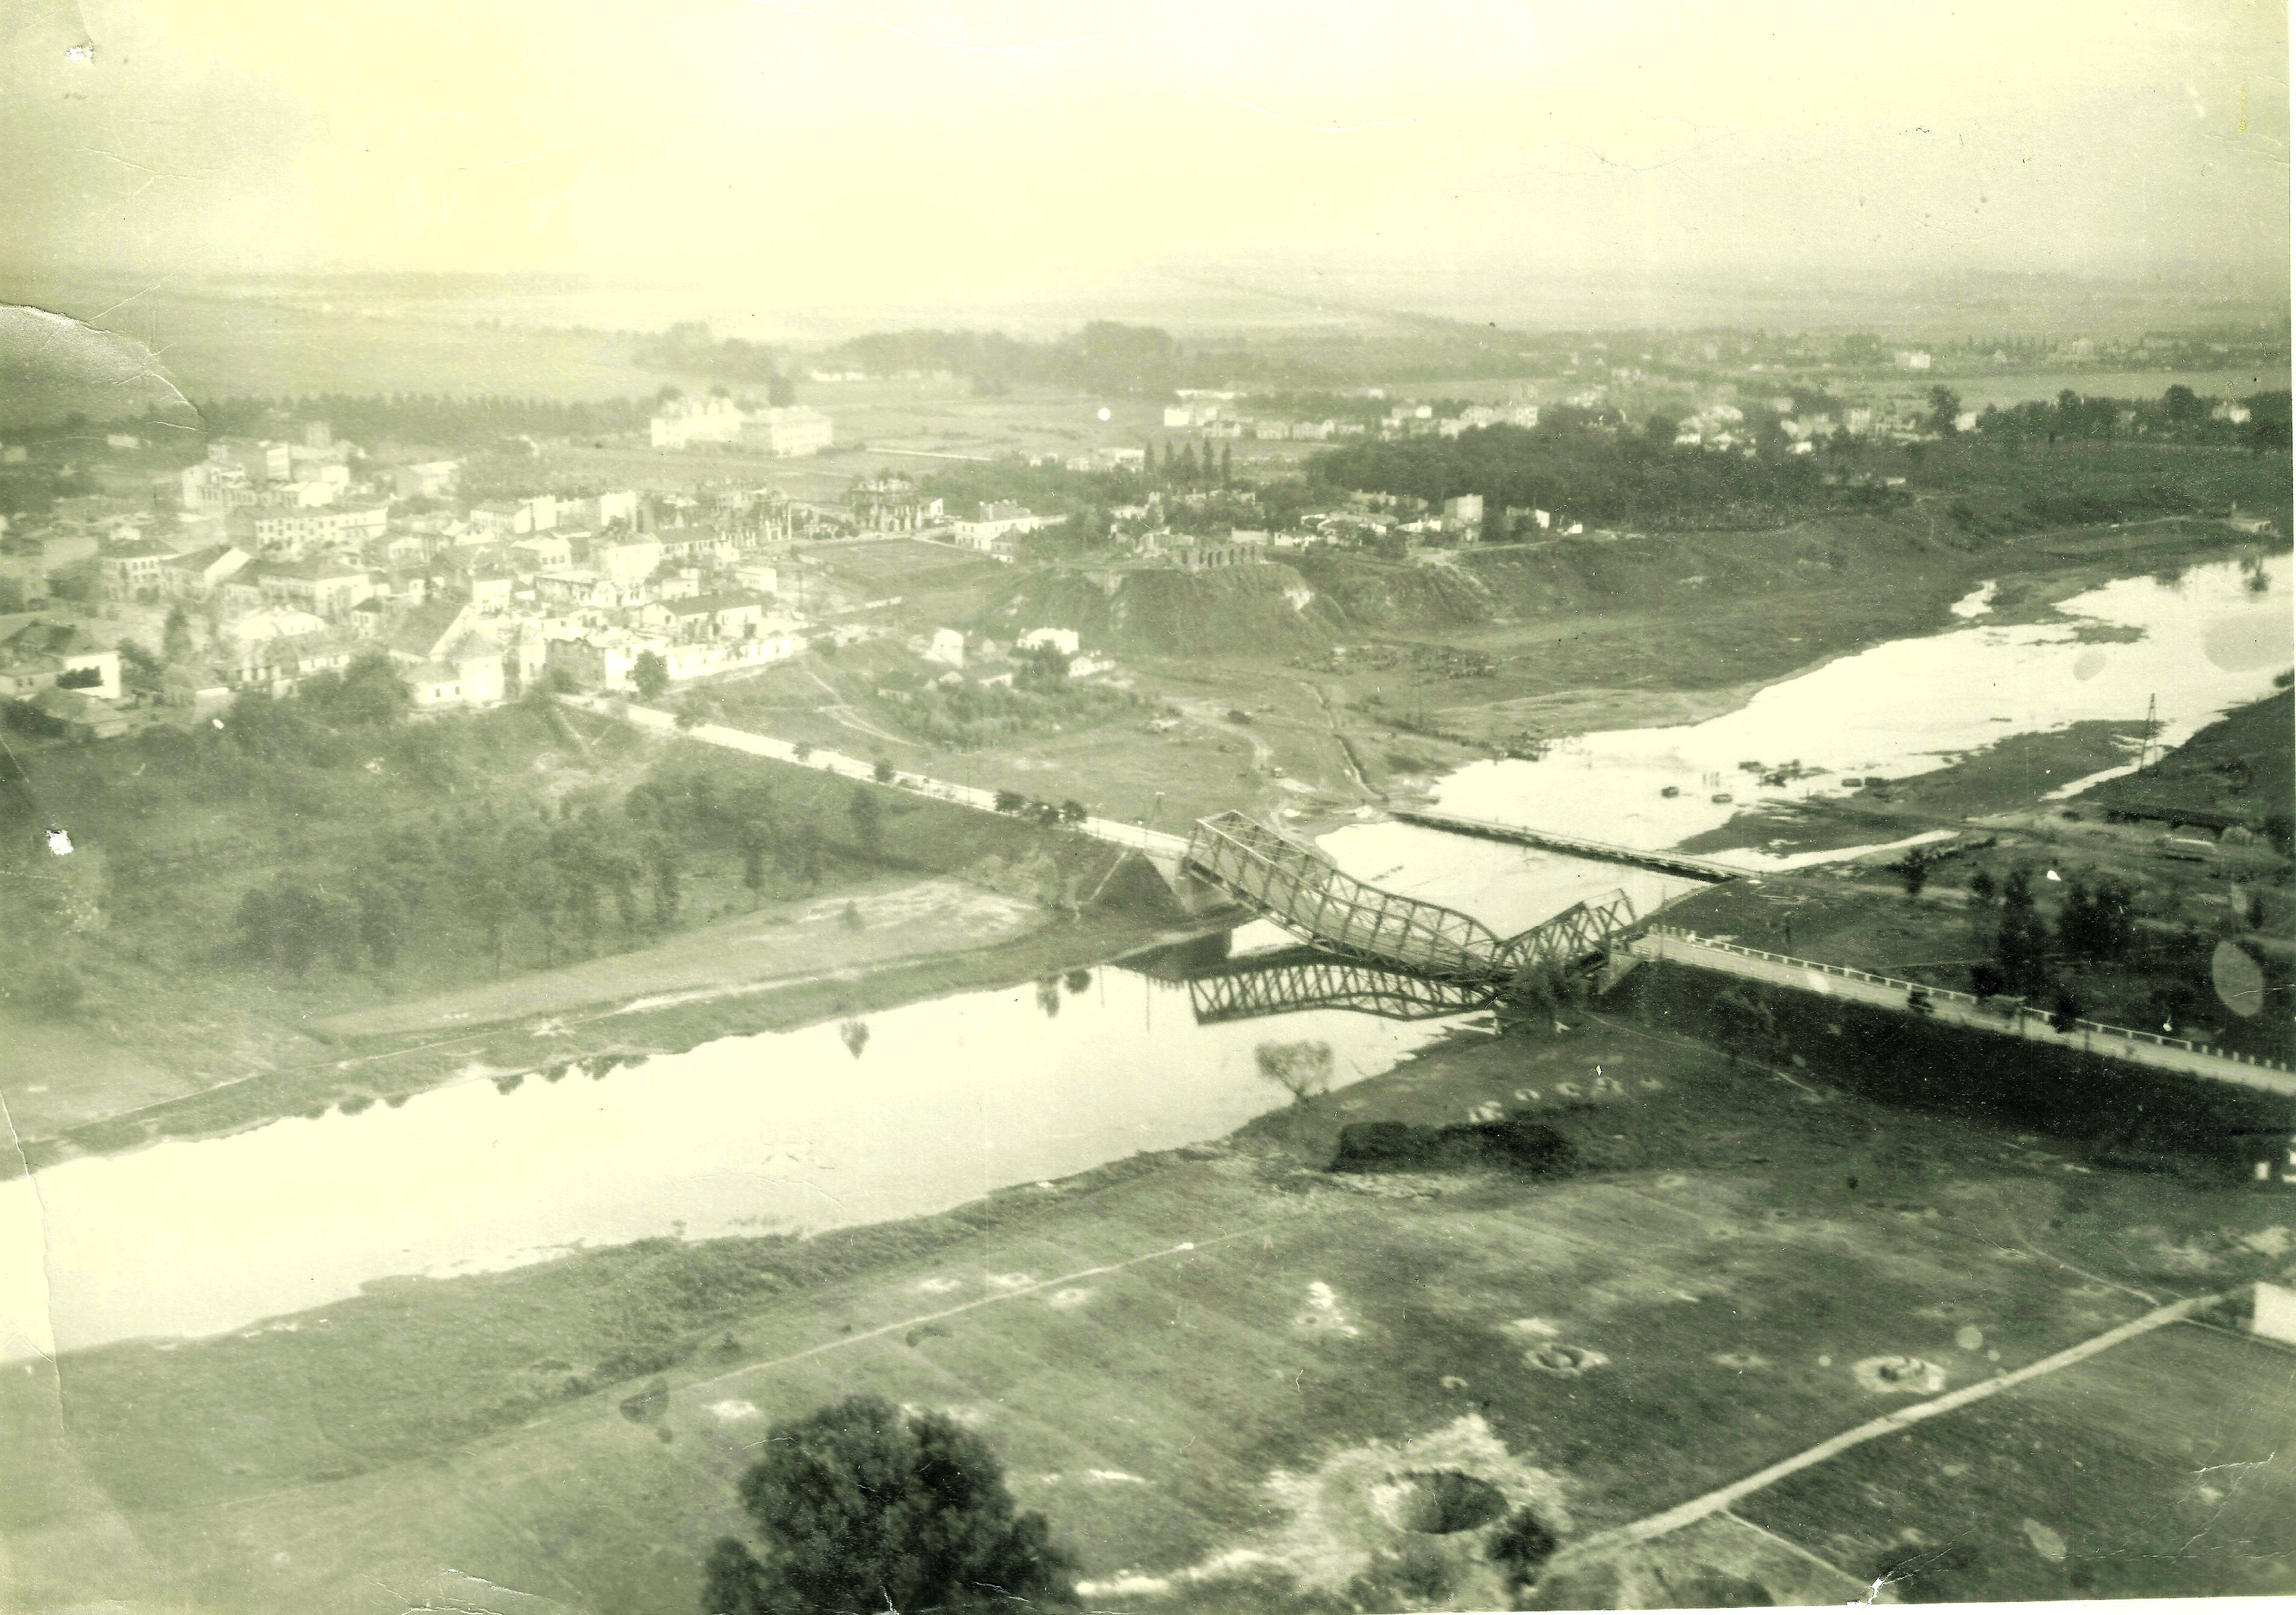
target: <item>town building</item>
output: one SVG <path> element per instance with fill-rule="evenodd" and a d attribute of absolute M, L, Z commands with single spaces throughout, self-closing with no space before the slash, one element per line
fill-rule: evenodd
<path fill-rule="evenodd" d="M 248 529 L 258 549 L 294 560 L 316 550 L 354 549 L 383 534 L 388 529 L 388 504 L 376 504 L 253 513 Z"/>
<path fill-rule="evenodd" d="M 118 651 L 99 645 L 85 628 L 75 623 L 37 619 L 18 623 L 0 635 L 0 693 L 20 700 L 57 685 L 106 701 L 121 697 L 120 666 Z"/>
<path fill-rule="evenodd" d="M 650 439 L 652 447 L 683 449 L 699 443 L 725 445 L 741 440 L 745 414 L 732 398 L 715 395 L 702 398 L 672 399 L 649 420 Z"/>
<path fill-rule="evenodd" d="M 170 599 L 202 600 L 253 560 L 247 552 L 234 545 L 222 543 L 168 558 L 160 568 L 157 582 L 158 592 Z"/>
<path fill-rule="evenodd" d="M 447 499 L 454 496 L 459 481 L 462 466 L 458 460 L 446 459 L 398 466 L 392 469 L 390 478 L 394 493 L 399 497 L 411 498 Z"/>
<path fill-rule="evenodd" d="M 157 540 L 141 538 L 106 547 L 98 554 L 99 583 L 105 598 L 117 601 L 132 601 L 146 592 L 158 590 L 161 565 L 175 553 L 173 546 Z"/>
<path fill-rule="evenodd" d="M 1016 642 L 1017 648 L 1024 652 L 1049 647 L 1068 657 L 1076 657 L 1079 649 L 1079 635 L 1073 628 L 1041 627 L 1021 634 Z"/>
<path fill-rule="evenodd" d="M 372 596 L 376 588 L 369 570 L 360 562 L 317 556 L 298 561 L 268 562 L 240 569 L 239 577 L 253 574 L 266 602 L 296 607 L 328 619 L 341 618 L 355 604 Z"/>
<path fill-rule="evenodd" d="M 976 519 L 958 521 L 954 525 L 954 540 L 964 546 L 989 553 L 995 542 L 1019 534 L 1035 531 L 1051 523 L 1054 518 L 1036 515 L 1026 507 L 1011 502 L 995 501 L 983 504 Z"/>
<path fill-rule="evenodd" d="M 764 409 L 741 422 L 737 439 L 743 446 L 780 457 L 817 454 L 832 446 L 834 431 L 831 418 L 821 411 L 800 406 Z"/>

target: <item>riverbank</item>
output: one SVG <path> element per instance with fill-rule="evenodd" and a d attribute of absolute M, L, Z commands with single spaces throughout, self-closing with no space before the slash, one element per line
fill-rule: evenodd
<path fill-rule="evenodd" d="M 800 975 L 726 979 L 705 962 L 681 979 L 715 982 L 674 992 L 593 998 L 580 1009 L 521 1010 L 503 1020 L 438 1037 L 434 1007 L 422 1011 L 411 1029 L 337 1036 L 338 1059 L 270 1072 L 39 1137 L 20 1137 L 14 1176 L 82 1155 L 114 1153 L 160 1140 L 217 1136 L 292 1115 L 309 1118 L 391 1103 L 473 1071 L 511 1077 L 578 1064 L 594 1072 L 690 1050 L 714 1040 L 862 1016 L 959 992 L 1003 988 L 1101 965 L 1134 952 L 1226 930 L 1242 916 L 1218 913 L 1193 922 L 1175 913 L 1101 910 L 1021 930 L 1004 941 L 882 957 L 882 940 L 846 932 L 840 918 L 808 944 L 814 967 Z M 681 946 L 658 968 L 683 971 Z M 504 983 L 508 1003 L 526 987 Z M 617 969 L 626 956 L 601 963 Z"/>
<path fill-rule="evenodd" d="M 353 1606 L 377 1580 L 488 1611 L 690 1607 L 710 1539 L 741 1527 L 732 1486 L 767 1423 L 857 1390 L 955 1411 L 998 1448 L 1017 1498 L 1078 1546 L 1096 1599 L 1134 1609 L 1292 1611 L 1349 1596 L 1394 1608 L 1407 1577 L 1421 1607 L 1493 1608 L 1507 1602 L 1472 1531 L 1433 1537 L 1398 1529 L 1375 1490 L 1396 1466 L 1455 1470 L 1540 1512 L 1566 1544 L 1695 1496 L 1903 1402 L 1874 1365 L 1916 1358 L 1916 1389 L 1958 1387 L 2027 1365 L 2165 1302 L 2286 1267 L 2288 1204 L 2204 1182 L 2092 1173 L 2041 1137 L 1863 1099 L 1828 1079 L 1823 1040 L 1773 1072 L 1602 1012 L 1560 1038 L 1461 1035 L 1388 1074 L 1266 1117 L 1227 1138 L 1003 1192 L 943 1215 L 800 1240 L 648 1241 L 503 1274 L 373 1284 L 365 1296 L 204 1340 L 116 1345 L 0 1379 L 0 1411 L 20 1435 L 0 1503 L 14 1604 L 152 1601 L 184 1587 L 247 1615 Z M 2289 1591 L 2292 1515 L 2229 1534 L 2189 1472 L 2238 1462 L 2268 1494 L 2281 1471 L 2240 1436 L 2290 1394 L 2260 1346 L 2159 1392 L 2185 1412 L 2173 1464 L 2102 1402 L 2071 1416 L 2085 1455 L 2111 1448 L 2105 1480 L 2045 1505 L 2070 1556 L 1900 1569 L 1902 1539 L 1828 1514 L 1830 1570 L 1733 1525 L 1663 1544 L 1684 1586 L 1757 1584 L 1775 1603 L 1849 1595 L 1886 1569 L 1940 1596 Z M 1576 1169 L 1544 1178 L 1437 1163 L 1370 1176 L 1327 1174 L 1341 1127 L 1361 1120 L 1439 1127 L 1518 1110 L 1568 1141 Z M 1926 1457 L 1868 1475 L 1936 1510 Z M 2048 1405 L 2040 1387 L 1999 1399 L 2013 1421 Z"/>

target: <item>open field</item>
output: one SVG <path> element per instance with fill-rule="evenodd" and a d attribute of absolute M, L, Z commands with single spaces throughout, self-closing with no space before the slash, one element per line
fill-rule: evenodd
<path fill-rule="evenodd" d="M 857 1390 L 963 1412 L 1001 1451 L 1022 1505 L 1044 1508 L 1124 1608 L 1283 1610 L 1410 1565 L 1443 1583 L 1437 1606 L 1492 1608 L 1499 1594 L 1474 1530 L 1428 1539 L 1385 1522 L 1372 1488 L 1399 1470 L 1454 1468 L 1538 1506 L 1570 1539 L 1649 1514 L 1763 1466 L 1894 1405 L 1857 1373 L 1874 1357 L 1918 1356 L 1951 1387 L 2034 1361 L 2159 1304 L 2285 1266 L 2287 1202 L 2194 1183 L 2080 1173 L 2040 1139 L 1863 1102 L 1808 1073 L 1790 1081 L 1631 1028 L 1596 1022 L 1561 1040 L 1470 1038 L 1337 1096 L 1267 1118 L 1224 1146 L 1137 1160 L 936 1218 L 803 1242 L 651 1243 L 488 1277 L 396 1284 L 248 1338 L 103 1349 L 0 1381 L 20 1462 L 4 1507 L 11 1599 L 32 1606 L 170 1596 L 242 1611 L 399 1609 L 428 1589 L 481 1609 L 644 1611 L 689 1606 L 709 1540 L 738 1526 L 731 1487 L 765 1422 Z M 1578 1145 L 1582 1176 L 1542 1183 L 1476 1172 L 1343 1178 L 1318 1173 L 1344 1120 L 1454 1121 L 1486 1104 L 1531 1109 Z M 2183 1470 L 2254 1461 L 2260 1379 L 2175 1370 Z M 1722 1523 L 1669 1545 L 1679 1576 L 1753 1577 L 1775 1597 L 1837 1586 L 1800 1555 Z M 617 1411 L 636 1385 L 599 1366 L 619 1341 L 667 1331 L 701 1347 L 669 1370 L 662 1416 Z M 2097 1592 L 2218 1590 L 2213 1560 L 2095 1563 Z M 2067 1393 L 2054 1405 L 2089 1452 L 2143 1442 L 2116 1426 L 2129 1399 Z M 2099 1466 L 2085 1519 L 2144 1511 L 2160 1472 Z M 1848 1552 L 1826 1513 L 1806 1525 L 1759 1513 L 1741 1512 L 1824 1558 Z M 1906 1488 L 1919 1477 L 1888 1441 L 1853 1455 L 1880 1485 Z M 1557 1345 L 1600 1354 L 1558 1375 L 1538 1355 Z M 2262 1559 L 2244 1586 L 2285 1588 L 2288 1567 Z M 2087 1525 L 2069 1516 L 2051 1526 L 2087 1552 Z M 2013 1578 L 1956 1583 L 1972 1595 L 2024 1586 Z"/>
<path fill-rule="evenodd" d="M 1851 1452 L 1784 1481 L 1740 1505 L 1741 1514 L 1913 1601 L 2281 1595 L 2296 1590 L 2296 1468 L 2286 1439 L 2296 1428 L 2296 1357 L 2284 1348 L 2192 1323 L 2166 1328 L 2003 1396 Z"/>

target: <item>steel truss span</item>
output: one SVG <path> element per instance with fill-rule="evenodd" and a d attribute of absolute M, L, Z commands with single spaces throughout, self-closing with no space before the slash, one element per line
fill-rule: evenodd
<path fill-rule="evenodd" d="M 1633 922 L 1632 907 L 1622 891 L 1578 904 L 1521 935 L 1503 939 L 1479 920 L 1453 909 L 1382 889 L 1345 873 L 1319 850 L 1233 810 L 1196 822 L 1184 864 L 1252 908 L 1319 947 L 1338 955 L 1440 981 L 1488 983 L 1547 968 L 1580 969 L 1606 957 L 1613 935 Z"/>
<path fill-rule="evenodd" d="M 1219 965 L 1191 977 L 1187 984 L 1192 1008 L 1198 1024 L 1219 1024 L 1307 1010 L 1339 1009 L 1407 1021 L 1442 1018 L 1489 1008 L 1496 1003 L 1502 984 L 1437 980 L 1307 949 L 1287 949 L 1281 953 Z"/>

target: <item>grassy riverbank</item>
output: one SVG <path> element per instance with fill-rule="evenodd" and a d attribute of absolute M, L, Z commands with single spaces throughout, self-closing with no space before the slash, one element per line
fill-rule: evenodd
<path fill-rule="evenodd" d="M 135 752 L 32 755 L 26 772 L 37 801 L 106 803 L 67 820 L 86 842 L 16 947 L 46 935 L 85 985 L 86 997 L 63 1012 L 28 1003 L 20 971 L 0 1013 L 12 1055 L 0 1084 L 22 1152 L 34 1168 L 66 1154 L 401 1094 L 484 1056 L 494 1029 L 518 1028 L 517 1065 L 654 1049 L 649 1039 L 759 1028 L 733 1001 L 753 986 L 816 1016 L 918 996 L 938 981 L 981 982 L 968 953 L 1050 925 L 1048 943 L 988 968 L 1000 986 L 1020 970 L 1058 971 L 1154 941 L 1182 918 L 1152 871 L 1124 850 L 1066 832 L 674 739 L 657 742 L 585 715 L 516 709 L 431 725 L 423 752 L 466 752 L 455 817 L 438 808 L 424 775 L 282 765 L 266 784 L 236 761 L 210 759 L 164 791 L 192 795 L 199 810 L 157 832 Z M 404 944 L 387 963 L 349 946 L 297 971 L 250 955 L 233 920 L 247 893 L 290 881 L 349 913 L 345 893 L 387 882 L 407 917 Z M 537 860 L 570 833 L 589 837 L 653 889 L 585 930 L 565 906 L 544 912 L 505 901 L 494 931 L 459 907 L 473 880 L 521 875 L 464 840 L 521 834 Z M 729 1003 L 650 1021 L 625 1015 L 611 1035 L 594 1023 L 646 996 L 718 994 Z M 767 848 L 751 868 L 742 840 L 761 824 Z M 890 967 L 881 987 L 857 990 L 857 977 Z M 6 892 L 29 912 L 29 879 Z M 393 1053 L 387 1077 L 366 1056 Z"/>
<path fill-rule="evenodd" d="M 112 1346 L 0 1378 L 0 1415 L 17 1434 L 0 1523 L 11 1545 L 6 1596 L 17 1607 L 182 1600 L 255 1614 L 444 1595 L 480 1611 L 691 1608 L 709 1540 L 739 1525 L 731 1488 L 764 1423 L 856 1390 L 960 1411 L 1003 1452 L 1022 1505 L 1045 1509 L 1082 1554 L 1097 1608 L 1285 1611 L 1358 1597 L 1376 1607 L 1492 1608 L 1503 1599 L 1475 1531 L 1428 1538 L 1389 1523 L 1375 1490 L 1396 1470 L 1456 1469 L 1540 1508 L 1568 1542 L 1684 1500 L 1902 1402 L 1858 1377 L 1874 1358 L 1915 1356 L 1957 1387 L 2034 1361 L 2176 1295 L 2207 1292 L 2287 1265 L 2286 1203 L 2203 1182 L 2091 1173 L 2040 1137 L 1864 1100 L 1827 1080 L 1823 1046 L 1775 1074 L 1603 1015 L 1561 1038 L 1464 1037 L 1382 1078 L 1267 1117 L 1220 1144 L 1136 1159 L 926 1218 L 801 1241 L 649 1242 L 496 1275 L 375 1285 L 365 1296 L 215 1340 Z M 1988 1407 L 2053 1406 L 2110 1479 L 2027 1504 L 2069 1552 L 1935 1583 L 1951 1594 L 2290 1591 L 2292 1514 L 2264 1515 L 2234 1542 L 2186 1472 L 2220 1463 L 2260 1464 L 2245 1485 L 2276 1486 L 2287 1463 L 2244 1439 L 2262 1417 L 2288 1417 L 2286 1376 L 2259 1346 L 2244 1344 L 2173 1393 L 2187 1414 L 2174 1479 L 2146 1460 L 2158 1432 L 2036 1384 Z M 1571 1142 L 1576 1174 L 1535 1180 L 1472 1168 L 1340 1177 L 1322 1172 L 1347 1122 L 1457 1123 L 1488 1108 L 1528 1110 Z M 1724 1521 L 1665 1545 L 1681 1586 L 1751 1578 L 1778 1602 L 1839 1597 L 1904 1561 L 1906 1540 L 1819 1521 L 1830 1572 Z M 1939 1488 L 1968 1456 L 1965 1437 L 1934 1454 L 1860 1448 L 1866 1480 Z M 1591 1353 L 1556 1371 L 1551 1347 Z"/>

